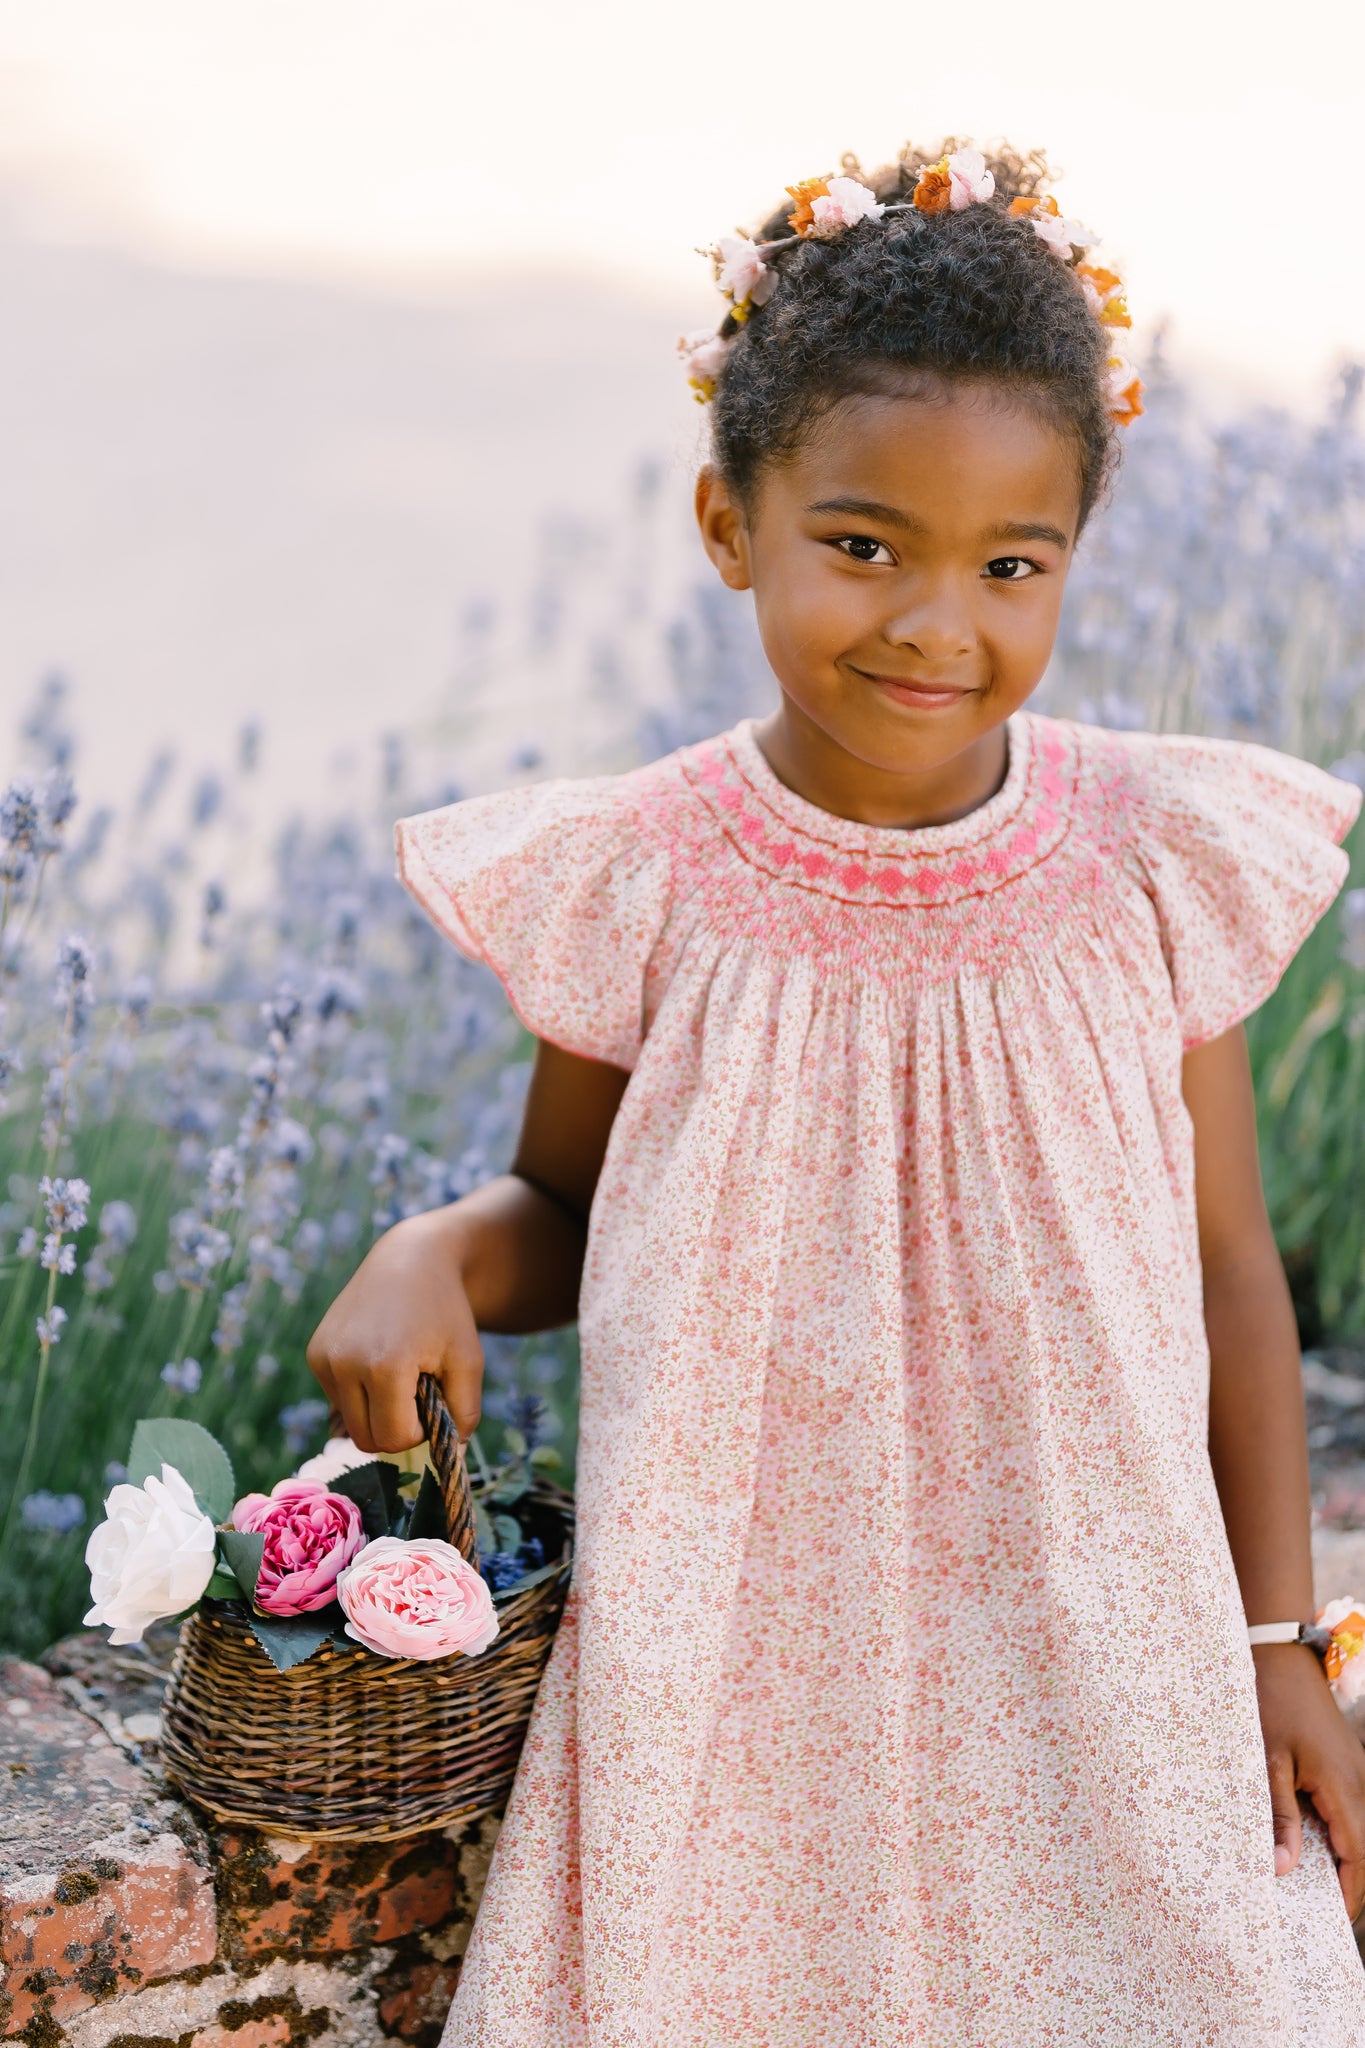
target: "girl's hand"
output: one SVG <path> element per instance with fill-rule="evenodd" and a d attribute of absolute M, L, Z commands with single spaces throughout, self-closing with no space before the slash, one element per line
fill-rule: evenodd
<path fill-rule="evenodd" d="M 514 1169 L 445 1208 L 407 1219 L 382 1236 L 327 1313 L 308 1347 L 307 1361 L 358 1447 L 366 1451 L 406 1449 L 423 1440 L 415 1397 L 420 1374 L 429 1373 L 440 1383 L 462 1440 L 470 1437 L 479 1422 L 483 1365 L 478 1329 L 518 1334 L 555 1328 L 575 1318 L 589 1211 L 627 1074 L 544 1043 L 538 1046 Z"/>
<path fill-rule="evenodd" d="M 1305 1646 L 1291 1643 L 1260 1646 L 1253 1651 L 1274 1821 L 1276 1875 L 1285 1875 L 1297 1865 L 1301 1851 L 1302 1829 L 1297 1793 L 1306 1794 L 1327 1826 L 1348 1914 L 1354 1921 L 1365 1905 L 1365 1752 L 1334 1699 L 1317 1656 Z"/>
<path fill-rule="evenodd" d="M 416 1405 L 418 1378 L 429 1372 L 441 1385 L 461 1438 L 467 1439 L 479 1422 L 483 1355 L 463 1277 L 460 1232 L 451 1226 L 454 1212 L 448 1209 L 403 1220 L 380 1238 L 324 1317 L 308 1347 L 307 1362 L 358 1448 L 367 1451 L 400 1451 L 422 1442 L 423 1432 Z"/>

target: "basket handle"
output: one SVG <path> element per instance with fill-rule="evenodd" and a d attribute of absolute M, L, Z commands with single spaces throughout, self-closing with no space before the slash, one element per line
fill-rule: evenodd
<path fill-rule="evenodd" d="M 434 1467 L 445 1505 L 448 1540 L 474 1568 L 478 1566 L 478 1550 L 472 1500 L 463 1446 L 438 1382 L 429 1374 L 420 1375 L 417 1388 L 417 1407 L 431 1451 Z"/>

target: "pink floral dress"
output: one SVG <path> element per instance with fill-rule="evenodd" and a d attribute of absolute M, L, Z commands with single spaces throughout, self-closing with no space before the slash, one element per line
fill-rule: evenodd
<path fill-rule="evenodd" d="M 521 788 L 411 819 L 398 832 L 404 880 L 455 944 L 496 970 L 530 1030 L 576 1053 L 631 1070 L 595 1202 L 583 1284 L 580 1559 L 444 2040 L 462 2048 L 1362 2048 L 1365 1986 L 1324 1836 L 1311 1824 L 1300 1870 L 1277 1882 L 1250 1651 L 1206 1451 L 1207 1359 L 1181 1055 L 1258 1006 L 1341 883 L 1357 792 L 1310 767 L 1253 746 L 1105 732 L 1025 714 L 1012 719 L 1005 785 L 960 823 L 905 832 L 828 816 L 778 782 L 747 725 L 631 775 Z"/>

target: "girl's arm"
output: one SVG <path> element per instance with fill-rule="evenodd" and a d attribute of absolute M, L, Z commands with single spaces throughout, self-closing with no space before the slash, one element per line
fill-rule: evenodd
<path fill-rule="evenodd" d="M 1198 1223 L 1204 1285 L 1204 1310 L 1211 1357 L 1209 1440 L 1212 1466 L 1248 1623 L 1312 1620 L 1314 1611 L 1310 1534 L 1310 1494 L 1299 1349 L 1289 1293 L 1264 1204 L 1258 1161 L 1253 1091 L 1244 1034 L 1239 1027 L 1185 1055 L 1182 1086 L 1194 1129 Z M 1301 1838 L 1297 1791 L 1309 1795 L 1329 1828 L 1348 1911 L 1354 1919 L 1365 1902 L 1365 1754 L 1335 1702 L 1316 1655 L 1301 1645 L 1262 1646 L 1253 1652 L 1274 1819 L 1276 1872 L 1284 1874 L 1298 1862 Z"/>
<path fill-rule="evenodd" d="M 576 1314 L 589 1211 L 613 1122 L 629 1076 L 541 1041 L 537 1050 L 518 1149 L 511 1172 L 445 1208 L 402 1221 L 379 1239 L 323 1319 L 307 1350 L 308 1363 L 360 1449 L 396 1451 L 423 1440 L 415 1400 L 418 1377 L 426 1371 L 440 1382 L 461 1436 L 467 1438 L 479 1421 L 483 1363 L 477 1330 L 525 1333 L 571 1322 Z"/>

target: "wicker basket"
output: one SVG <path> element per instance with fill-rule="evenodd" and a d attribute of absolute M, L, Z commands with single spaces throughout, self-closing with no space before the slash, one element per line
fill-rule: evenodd
<path fill-rule="evenodd" d="M 564 1490 L 538 1477 L 526 1499 L 558 1562 L 532 1585 L 496 1597 L 500 1634 L 480 1657 L 453 1656 L 430 1662 L 386 1659 L 329 1643 L 287 1672 L 278 1671 L 254 1638 L 244 1614 L 224 1605 L 194 1612 L 184 1624 L 163 1712 L 163 1758 L 168 1777 L 213 1817 L 304 1840 L 388 1840 L 466 1820 L 500 1807 L 512 1782 L 534 1699 L 562 1610 L 572 1567 L 573 1503 Z M 477 1561 L 471 1498 L 462 1447 L 435 1381 L 422 1378 L 418 1401 L 446 1508 L 449 1539 L 472 1563 Z"/>

